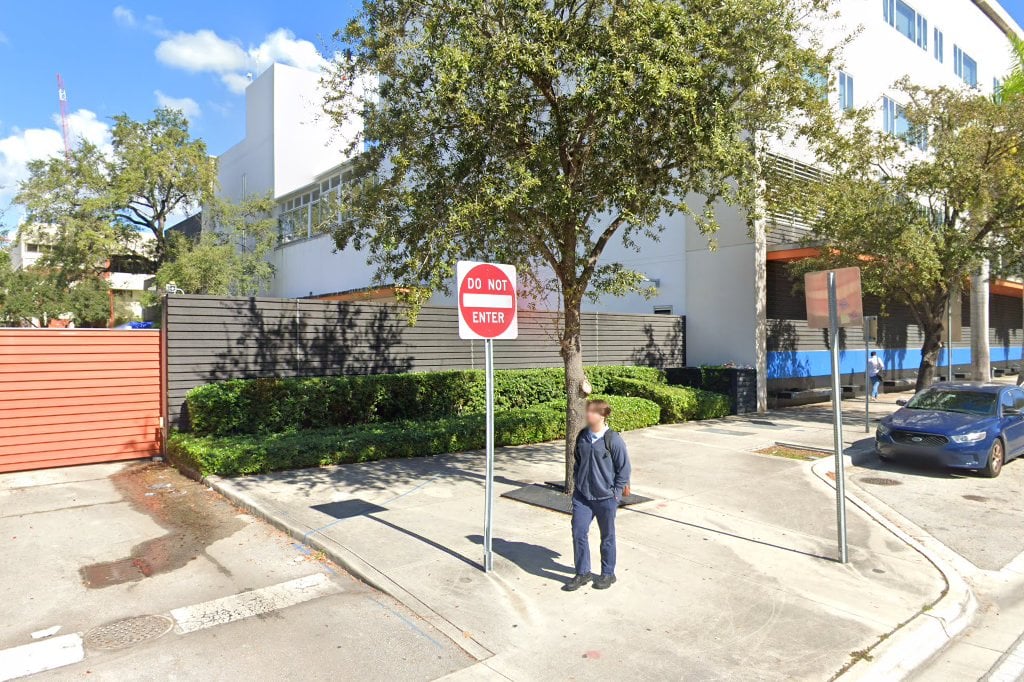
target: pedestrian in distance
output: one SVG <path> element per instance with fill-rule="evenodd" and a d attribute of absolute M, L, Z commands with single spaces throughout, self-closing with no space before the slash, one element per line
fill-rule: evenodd
<path fill-rule="evenodd" d="M 868 373 L 871 385 L 871 399 L 878 399 L 878 392 L 884 378 L 883 373 L 885 369 L 883 361 L 878 357 L 876 352 L 872 350 L 868 362 Z"/>
<path fill-rule="evenodd" d="M 574 554 L 575 576 L 561 588 L 566 591 L 574 591 L 593 581 L 594 589 L 607 589 L 615 582 L 616 550 L 615 523 L 617 508 L 624 495 L 628 494 L 631 466 L 625 442 L 619 433 L 609 429 L 607 421 L 611 414 L 611 407 L 604 400 L 590 400 L 587 404 L 587 426 L 578 434 L 575 446 L 574 474 L 575 484 L 572 501 L 572 520 L 571 525 Z M 601 574 L 592 576 L 589 541 L 589 527 L 596 518 L 600 533 Z"/>

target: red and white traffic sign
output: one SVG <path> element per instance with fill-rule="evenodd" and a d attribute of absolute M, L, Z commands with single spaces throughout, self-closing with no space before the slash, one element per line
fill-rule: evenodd
<path fill-rule="evenodd" d="M 516 279 L 516 269 L 512 265 L 459 261 L 456 268 L 459 317 L 459 336 L 463 339 L 515 339 L 518 335 Z"/>

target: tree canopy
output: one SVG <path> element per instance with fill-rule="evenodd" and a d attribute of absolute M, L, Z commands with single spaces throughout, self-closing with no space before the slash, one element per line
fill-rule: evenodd
<path fill-rule="evenodd" d="M 984 258 L 997 260 L 1002 253 L 1017 253 L 1024 244 L 1024 100 L 1002 102 L 970 90 L 919 87 L 906 82 L 901 85 L 907 130 L 897 137 L 877 130 L 870 123 L 874 111 L 857 112 L 842 121 L 818 149 L 823 171 L 820 180 L 809 185 L 782 180 L 776 185 L 777 199 L 797 208 L 812 228 L 807 242 L 820 248 L 820 256 L 796 264 L 798 272 L 854 265 L 861 267 L 864 291 L 907 305 L 924 333 L 917 388 L 930 385 L 938 361 L 950 292 L 958 289 Z"/>
<path fill-rule="evenodd" d="M 467 257 L 513 263 L 539 285 L 556 292 L 563 315 L 559 341 L 567 372 L 567 484 L 571 487 L 571 441 L 582 421 L 583 390 L 579 311 L 587 294 L 622 293 L 642 287 L 643 275 L 601 258 L 613 239 L 632 247 L 642 238 L 658 239 L 664 215 L 682 212 L 708 236 L 717 229 L 714 205 L 720 201 L 755 210 L 760 141 L 792 129 L 825 106 L 815 75 L 827 73 L 827 55 L 815 44 L 809 22 L 829 8 L 829 0 L 642 0 L 626 3 L 602 0 L 433 0 L 364 0 L 360 15 L 337 35 L 352 56 L 336 64 L 326 108 L 341 123 L 363 116 L 366 148 L 361 169 L 375 180 L 347 197 L 352 218 L 334 229 L 337 245 L 366 247 L 381 282 L 396 283 L 417 303 L 432 292 L 450 290 L 456 261 Z"/>
<path fill-rule="evenodd" d="M 272 278 L 275 270 L 267 258 L 278 242 L 278 224 L 272 213 L 275 205 L 273 197 L 269 194 L 248 198 L 236 204 L 217 199 L 210 202 L 204 212 L 204 229 L 196 241 L 179 234 L 172 234 L 168 240 L 166 261 L 157 272 L 157 285 L 161 289 L 171 282 L 187 293 L 215 295 L 256 295 Z"/>

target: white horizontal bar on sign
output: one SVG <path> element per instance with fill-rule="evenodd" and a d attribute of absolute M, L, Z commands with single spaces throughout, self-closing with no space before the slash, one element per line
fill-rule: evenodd
<path fill-rule="evenodd" d="M 462 296 L 462 303 L 463 307 L 472 308 L 512 308 L 513 304 L 513 298 L 511 295 L 499 294 L 473 294 L 467 293 Z"/>

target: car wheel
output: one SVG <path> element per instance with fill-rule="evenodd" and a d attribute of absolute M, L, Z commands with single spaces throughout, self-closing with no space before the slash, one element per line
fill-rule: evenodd
<path fill-rule="evenodd" d="M 987 464 L 985 468 L 981 470 L 982 475 L 989 478 L 994 478 L 1000 475 L 1005 459 L 1005 448 L 1002 440 L 997 437 L 990 451 Z"/>

